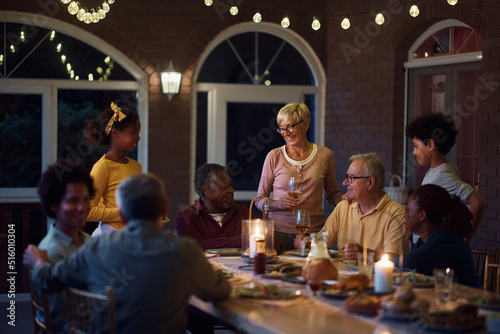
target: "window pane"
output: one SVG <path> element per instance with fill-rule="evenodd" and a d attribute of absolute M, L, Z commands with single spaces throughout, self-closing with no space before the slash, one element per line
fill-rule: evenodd
<path fill-rule="evenodd" d="M 0 187 L 36 187 L 41 174 L 42 132 L 42 95 L 14 94 L 0 94 L 0 157 L 2 157 L 2 162 L 0 165 Z"/>
<path fill-rule="evenodd" d="M 0 77 L 21 78 L 39 78 L 72 79 L 88 80 L 90 73 L 94 80 L 135 80 L 130 74 L 106 55 L 94 48 L 78 40 L 60 33 L 34 26 L 11 23 L 0 24 L 0 34 L 3 38 L 0 45 L 4 59 L 1 65 Z"/>
<path fill-rule="evenodd" d="M 304 85 L 315 85 L 315 80 L 309 67 L 302 55 L 291 45 L 280 38 L 270 34 L 253 32 L 233 36 L 216 47 L 207 58 L 198 76 L 198 82 L 227 83 L 255 84 Z"/>
<path fill-rule="evenodd" d="M 482 51 L 482 38 L 475 30 L 465 27 L 450 27 L 442 30 L 434 34 L 423 43 L 422 44 L 412 58 L 423 58 L 471 52 Z"/>
<path fill-rule="evenodd" d="M 235 190 L 240 191 L 249 190 L 256 191 L 259 183 L 263 164 L 267 153 L 274 148 L 284 145 L 285 142 L 281 135 L 276 132 L 276 116 L 283 104 L 245 103 L 227 103 L 227 149 L 226 153 L 227 161 L 226 166 L 233 180 Z"/>
<path fill-rule="evenodd" d="M 89 144 L 82 134 L 85 127 L 85 120 L 96 118 L 100 112 L 109 107 L 112 101 L 116 103 L 120 106 L 125 106 L 133 110 L 137 111 L 137 106 L 136 91 L 82 90 L 69 90 L 59 89 L 58 94 L 58 157 L 63 157 L 71 159 L 82 159 L 90 170 L 95 162 L 108 150 L 108 146 L 93 146 Z M 137 160 L 137 151 L 132 153 L 125 154 L 133 159 Z"/>

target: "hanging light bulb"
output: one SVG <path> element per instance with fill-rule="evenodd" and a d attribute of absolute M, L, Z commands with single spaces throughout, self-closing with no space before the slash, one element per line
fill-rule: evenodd
<path fill-rule="evenodd" d="M 320 21 L 316 18 L 318 17 L 314 17 L 311 25 L 312 29 L 317 31 L 318 30 L 319 30 L 321 26 Z"/>
<path fill-rule="evenodd" d="M 79 10 L 79 6 L 77 2 L 76 1 L 72 1 L 68 6 L 68 12 L 72 15 L 76 15 Z"/>
<path fill-rule="evenodd" d="M 102 5 L 102 9 L 106 12 L 104 13 L 108 13 L 110 9 L 110 6 L 109 5 L 105 0 Z"/>
<path fill-rule="evenodd" d="M 92 11 L 92 21 L 93 23 L 97 23 L 99 21 L 99 17 L 97 13 L 93 10 Z"/>
<path fill-rule="evenodd" d="M 67 63 L 66 66 L 68 73 L 72 70 L 72 67 L 70 63 Z"/>
<path fill-rule="evenodd" d="M 107 0 L 108 4 L 110 4 L 110 5 L 116 2 L 114 1 L 116 0 Z"/>
<path fill-rule="evenodd" d="M 62 43 L 59 43 L 56 47 L 56 51 L 59 53 L 61 51 L 62 47 Z"/>
<path fill-rule="evenodd" d="M 91 81 L 95 80 L 94 79 L 93 75 L 91 72 L 88 76 L 88 80 Z"/>
<path fill-rule="evenodd" d="M 62 0 L 60 1 L 64 4 L 68 4 L 71 0 Z"/>
<path fill-rule="evenodd" d="M 258 23 L 262 21 L 262 16 L 260 12 L 261 11 L 257 11 L 254 15 L 253 17 L 253 21 L 256 23 Z"/>
<path fill-rule="evenodd" d="M 413 3 L 411 7 L 410 6 L 409 14 L 413 17 L 417 17 L 419 14 L 419 9 L 416 3 Z"/>
<path fill-rule="evenodd" d="M 457 4 L 458 2 L 458 0 L 447 0 L 448 4 L 453 6 Z"/>
<path fill-rule="evenodd" d="M 90 24 L 92 21 L 92 17 L 91 13 L 87 12 L 86 12 L 83 17 L 83 22 L 87 24 Z"/>
<path fill-rule="evenodd" d="M 21 31 L 20 36 L 21 41 L 24 42 L 25 40 L 25 35 L 24 31 Z"/>
<path fill-rule="evenodd" d="M 350 21 L 348 16 L 347 16 L 342 20 L 341 25 L 341 27 L 346 30 L 349 29 L 350 25 Z"/>
<path fill-rule="evenodd" d="M 63 65 L 65 63 L 67 58 L 66 57 L 65 55 L 61 55 L 61 61 Z"/>
<path fill-rule="evenodd" d="M 234 16 L 238 14 L 238 9 L 236 5 L 234 5 L 230 7 L 230 14 Z"/>
<path fill-rule="evenodd" d="M 211 6 L 213 4 L 213 0 L 204 0 L 205 5 L 207 6 Z"/>
<path fill-rule="evenodd" d="M 376 16 L 375 18 L 375 22 L 379 25 L 382 25 L 385 21 L 385 19 L 381 11 L 379 11 Z"/>
<path fill-rule="evenodd" d="M 97 12 L 99 19 L 104 19 L 106 16 L 106 12 L 103 10 L 105 9 L 99 8 L 98 12 Z"/>
<path fill-rule="evenodd" d="M 80 8 L 77 14 L 76 15 L 77 19 L 81 21 L 83 21 L 83 17 L 85 13 L 86 12 L 84 8 Z"/>
<path fill-rule="evenodd" d="M 55 37 L 56 32 L 53 30 L 52 29 L 49 39 L 51 41 L 53 41 Z"/>
<path fill-rule="evenodd" d="M 284 28 L 288 28 L 290 25 L 290 21 L 288 17 L 286 16 L 282 19 L 281 24 L 281 26 Z"/>
<path fill-rule="evenodd" d="M 16 51 L 15 47 L 13 46 L 15 45 L 10 45 L 10 51 L 11 53 L 15 53 Z"/>

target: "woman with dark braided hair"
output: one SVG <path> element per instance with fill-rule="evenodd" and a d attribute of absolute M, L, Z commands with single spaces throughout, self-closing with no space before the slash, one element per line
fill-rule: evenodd
<path fill-rule="evenodd" d="M 120 182 L 131 176 L 142 173 L 142 167 L 140 163 L 125 156 L 126 152 L 134 152 L 140 139 L 139 134 L 141 125 L 137 114 L 133 111 L 118 107 L 113 101 L 110 108 L 103 111 L 96 120 L 86 120 L 85 136 L 92 145 L 109 145 L 109 150 L 94 165 L 91 171 L 91 175 L 94 180 L 94 186 L 96 190 L 96 195 L 90 202 L 91 208 L 86 221 L 100 222 L 98 228 L 94 231 L 93 236 L 110 231 L 124 228 L 125 226 L 120 217 L 115 198 L 115 192 Z"/>
<path fill-rule="evenodd" d="M 408 230 L 420 234 L 420 239 L 410 253 L 404 255 L 403 268 L 415 269 L 418 274 L 433 275 L 433 268 L 454 268 L 455 276 L 458 283 L 474 287 L 479 287 L 478 279 L 475 272 L 471 250 L 465 241 L 465 237 L 469 234 L 472 228 L 471 221 L 472 215 L 467 207 L 460 202 L 460 198 L 451 195 L 442 187 L 432 184 L 427 184 L 420 187 L 415 193 L 411 195 L 408 201 L 405 214 L 405 225 Z M 399 265 L 399 257 L 395 257 L 394 264 Z"/>

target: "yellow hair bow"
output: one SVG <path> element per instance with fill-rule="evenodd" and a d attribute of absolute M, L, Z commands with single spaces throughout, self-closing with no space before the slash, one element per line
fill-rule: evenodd
<path fill-rule="evenodd" d="M 115 122 L 119 122 L 126 118 L 126 115 L 122 112 L 120 107 L 118 107 L 116 103 L 112 102 L 111 103 L 111 108 L 114 112 L 114 114 L 110 119 L 105 129 L 106 134 L 109 135 L 110 132 L 114 123 Z"/>

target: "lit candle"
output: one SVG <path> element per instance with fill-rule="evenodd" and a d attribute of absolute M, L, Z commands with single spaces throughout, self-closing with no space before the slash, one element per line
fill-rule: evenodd
<path fill-rule="evenodd" d="M 376 293 L 382 293 L 391 292 L 392 290 L 393 279 L 394 263 L 388 260 L 388 255 L 384 254 L 381 260 L 375 263 L 374 270 L 374 289 Z"/>
<path fill-rule="evenodd" d="M 250 258 L 254 258 L 255 252 L 257 248 L 256 247 L 256 241 L 259 240 L 265 240 L 265 239 L 264 235 L 260 234 L 260 227 L 258 224 L 255 229 L 255 233 L 250 236 L 249 245 L 249 256 Z"/>

